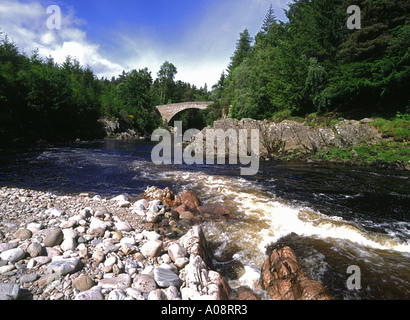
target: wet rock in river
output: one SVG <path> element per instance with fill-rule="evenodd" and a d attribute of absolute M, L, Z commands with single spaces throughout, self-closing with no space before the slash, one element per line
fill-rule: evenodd
<path fill-rule="evenodd" d="M 262 269 L 262 288 L 268 292 L 272 299 L 277 300 L 332 300 L 331 296 L 325 287 L 316 281 L 308 279 L 300 267 L 296 257 L 293 251 L 290 247 L 285 246 L 285 247 L 278 249 L 274 249 L 264 263 Z"/>
<path fill-rule="evenodd" d="M 181 195 L 181 200 L 182 204 L 186 206 L 187 209 L 195 209 L 200 205 L 200 201 L 198 197 L 192 192 L 188 190 L 185 190 Z"/>

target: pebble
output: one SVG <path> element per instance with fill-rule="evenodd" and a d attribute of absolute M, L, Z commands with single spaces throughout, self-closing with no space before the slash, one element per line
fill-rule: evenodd
<path fill-rule="evenodd" d="M 57 228 L 52 230 L 45 236 L 43 242 L 46 247 L 53 247 L 59 245 L 63 242 L 64 235 L 61 229 L 60 228 Z"/>
<path fill-rule="evenodd" d="M 75 238 L 67 238 L 62 242 L 61 246 L 60 246 L 63 251 L 74 251 L 77 245 L 75 240 L 73 239 Z"/>
<path fill-rule="evenodd" d="M 148 296 L 148 300 L 166 300 L 167 298 L 165 293 L 161 289 L 158 289 L 151 291 Z"/>
<path fill-rule="evenodd" d="M 127 274 L 122 274 L 117 277 L 104 279 L 103 279 L 98 282 L 98 285 L 102 287 L 104 289 L 116 289 L 127 288 L 131 286 L 132 280 L 131 276 Z"/>
<path fill-rule="evenodd" d="M 168 253 L 170 257 L 174 262 L 179 258 L 184 258 L 186 255 L 187 254 L 185 248 L 176 243 L 173 243 L 168 249 Z"/>
<path fill-rule="evenodd" d="M 63 210 L 59 208 L 51 208 L 47 210 L 46 209 L 45 214 L 48 216 L 56 217 L 60 217 L 65 214 L 64 210 Z"/>
<path fill-rule="evenodd" d="M 105 254 L 100 250 L 96 250 L 96 252 L 95 250 L 92 256 L 92 260 L 93 259 L 98 263 L 102 262 L 105 258 Z"/>
<path fill-rule="evenodd" d="M 17 268 L 13 265 L 3 265 L 5 266 L 1 266 L 0 269 L 0 274 L 3 274 L 13 270 Z"/>
<path fill-rule="evenodd" d="M 18 243 L 9 242 L 7 243 L 0 243 L 0 253 L 6 251 L 16 248 L 17 248 L 18 244 Z"/>
<path fill-rule="evenodd" d="M 75 296 L 75 300 L 87 300 L 85 301 L 92 300 L 104 300 L 104 297 L 101 292 L 102 287 L 95 287 L 91 289 L 83 292 L 81 292 Z"/>
<path fill-rule="evenodd" d="M 27 229 L 18 229 L 13 235 L 14 237 L 19 239 L 21 240 L 30 239 L 32 236 L 32 231 L 31 231 Z"/>
<path fill-rule="evenodd" d="M 29 274 L 22 276 L 20 280 L 22 284 L 23 283 L 28 283 L 33 282 L 38 279 L 38 274 L 36 273 L 32 273 L 30 274 Z"/>
<path fill-rule="evenodd" d="M 161 268 L 155 268 L 154 271 L 154 278 L 159 287 L 166 288 L 172 286 L 179 287 L 182 285 L 183 281 L 172 271 L 168 269 L 163 268 L 159 267 Z"/>
<path fill-rule="evenodd" d="M 176 267 L 180 268 L 178 269 L 182 269 L 189 263 L 189 259 L 186 257 L 182 257 L 184 258 L 180 258 L 176 259 L 174 263 Z"/>
<path fill-rule="evenodd" d="M 40 243 L 36 242 L 32 242 L 27 249 L 28 254 L 33 258 L 38 256 L 42 255 L 45 251 L 43 247 Z"/>
<path fill-rule="evenodd" d="M 123 291 L 119 289 L 114 289 L 116 290 L 111 291 L 108 296 L 108 300 L 124 300 L 128 297 L 127 296 L 124 291 Z"/>
<path fill-rule="evenodd" d="M 153 226 L 146 222 L 163 220 L 174 223 L 176 229 L 182 222 L 178 216 L 172 215 L 172 208 L 163 204 L 160 200 L 148 201 L 144 199 L 136 201 L 133 205 L 130 197 L 123 195 L 110 202 L 100 197 L 60 196 L 39 191 L 27 191 L 4 187 L 0 191 L 0 210 L 5 211 L 0 220 L 1 239 L 0 248 L 0 281 L 14 282 L 0 285 L 0 297 L 6 299 L 26 299 L 26 295 L 35 300 L 173 300 L 203 297 L 202 293 L 194 290 L 182 292 L 187 278 L 185 267 L 189 262 L 185 242 L 177 244 L 162 231 L 153 231 Z M 187 247 L 191 257 L 194 252 Z M 123 201 L 129 203 L 120 208 Z"/>
<path fill-rule="evenodd" d="M 121 221 L 116 223 L 115 222 L 115 226 L 118 231 L 130 232 L 132 230 L 132 226 L 127 222 L 123 222 Z"/>
<path fill-rule="evenodd" d="M 139 292 L 144 293 L 148 293 L 156 289 L 156 283 L 154 277 L 151 276 L 147 274 L 139 274 L 137 275 L 136 275 L 133 282 L 132 287 L 138 290 Z"/>
<path fill-rule="evenodd" d="M 151 258 L 159 256 L 162 250 L 163 244 L 163 242 L 158 240 L 150 240 L 144 244 L 141 248 L 140 250 L 142 254 L 146 257 L 151 257 Z"/>
<path fill-rule="evenodd" d="M 0 300 L 17 300 L 17 299 L 19 296 L 20 292 L 20 288 L 18 285 L 14 284 L 4 284 L 0 283 Z"/>
<path fill-rule="evenodd" d="M 81 276 L 77 278 L 76 278 L 73 283 L 73 288 L 81 292 L 89 290 L 93 287 L 95 286 L 95 282 L 88 276 Z"/>
<path fill-rule="evenodd" d="M 65 276 L 65 275 L 74 273 L 80 269 L 81 267 L 81 263 L 79 259 L 75 258 L 70 258 L 66 259 L 59 259 L 55 261 L 51 262 L 51 263 L 48 267 L 48 272 L 50 273 L 54 272 L 61 276 Z"/>
<path fill-rule="evenodd" d="M 0 255 L 1 260 L 4 260 L 12 262 L 16 262 L 20 260 L 25 256 L 26 252 L 26 251 L 20 248 L 14 248 L 16 249 L 12 249 L 5 251 L 3 251 Z"/>

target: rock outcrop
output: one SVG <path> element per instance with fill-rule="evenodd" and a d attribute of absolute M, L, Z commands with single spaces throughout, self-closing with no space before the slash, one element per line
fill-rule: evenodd
<path fill-rule="evenodd" d="M 194 226 L 188 233 L 179 240 L 179 242 L 186 250 L 190 254 L 189 264 L 181 271 L 180 276 L 184 280 L 184 284 L 181 290 L 182 300 L 203 300 L 207 299 L 224 300 L 229 300 L 233 292 L 226 278 L 222 276 L 219 272 L 213 271 L 208 268 L 211 258 L 211 254 L 208 248 L 207 242 L 200 226 Z"/>
<path fill-rule="evenodd" d="M 135 131 L 130 128 L 124 121 L 113 120 L 104 118 L 98 120 L 99 125 L 100 125 L 102 130 L 107 138 L 126 141 L 131 140 L 136 140 L 140 138 Z"/>
<path fill-rule="evenodd" d="M 271 298 L 275 300 L 331 300 L 332 298 L 327 289 L 323 285 L 316 281 L 308 279 L 300 267 L 294 252 L 290 247 L 286 246 L 279 249 L 274 249 L 264 263 L 262 269 L 262 288 L 267 291 Z"/>
<path fill-rule="evenodd" d="M 381 139 L 381 135 L 376 128 L 370 125 L 368 120 L 365 119 L 361 121 L 351 120 L 341 120 L 331 128 L 313 128 L 303 123 L 286 120 L 280 123 L 247 119 L 238 120 L 234 119 L 227 119 L 225 120 L 215 121 L 212 128 L 208 127 L 201 131 L 203 139 L 198 138 L 193 142 L 193 146 L 198 149 L 200 145 L 208 154 L 210 152 L 217 153 L 217 144 L 213 150 L 206 150 L 206 134 L 208 129 L 216 130 L 220 129 L 226 132 L 231 129 L 235 130 L 237 133 L 242 129 L 247 129 L 248 145 L 250 145 L 251 129 L 259 129 L 259 152 L 260 156 L 265 157 L 277 154 L 280 151 L 285 151 L 300 150 L 308 153 L 332 147 L 353 146 L 363 143 L 373 143 L 377 142 Z M 227 156 L 229 150 L 225 150 Z M 225 147 L 228 148 L 228 143 Z"/>

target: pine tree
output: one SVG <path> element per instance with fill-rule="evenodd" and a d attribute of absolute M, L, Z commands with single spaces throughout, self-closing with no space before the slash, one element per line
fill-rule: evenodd
<path fill-rule="evenodd" d="M 248 57 L 249 57 L 252 51 L 252 39 L 247 28 L 241 33 L 240 34 L 240 38 L 237 44 L 236 50 L 234 54 L 231 59 L 231 63 L 228 68 L 230 74 L 235 68 L 236 68 Z"/>
<path fill-rule="evenodd" d="M 261 30 L 263 33 L 267 34 L 272 26 L 277 23 L 277 19 L 274 13 L 273 7 L 272 4 L 271 4 L 267 14 L 266 14 Z"/>

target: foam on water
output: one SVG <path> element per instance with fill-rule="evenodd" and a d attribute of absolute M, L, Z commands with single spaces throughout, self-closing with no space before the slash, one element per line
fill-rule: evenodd
<path fill-rule="evenodd" d="M 181 181 L 188 187 L 199 190 L 204 190 L 205 196 L 209 200 L 233 203 L 237 208 L 236 214 L 239 214 L 261 220 L 268 224 L 268 228 L 259 230 L 262 240 L 257 246 L 262 250 L 269 244 L 291 233 L 306 236 L 312 236 L 327 239 L 344 239 L 368 247 L 385 250 L 393 250 L 401 252 L 410 253 L 410 244 L 399 239 L 393 234 L 386 234 L 372 233 L 360 228 L 359 222 L 347 221 L 337 216 L 328 216 L 310 208 L 292 203 L 287 203 L 280 199 L 276 199 L 274 195 L 265 193 L 257 186 L 251 182 L 241 178 L 221 176 L 212 176 L 199 172 L 178 174 L 174 172 L 165 172 L 164 176 Z M 401 230 L 408 230 L 409 223 L 400 222 Z"/>

